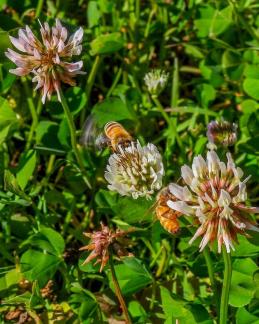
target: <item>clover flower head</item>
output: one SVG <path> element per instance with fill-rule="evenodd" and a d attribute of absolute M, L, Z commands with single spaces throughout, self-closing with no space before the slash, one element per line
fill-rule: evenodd
<path fill-rule="evenodd" d="M 162 158 L 155 145 L 149 143 L 145 146 L 142 147 L 138 141 L 136 142 L 131 142 L 129 146 L 125 147 L 119 145 L 118 150 L 110 156 L 105 173 L 105 178 L 109 183 L 108 187 L 111 191 L 115 191 L 124 196 L 131 196 L 135 199 L 142 197 L 149 199 L 153 193 L 161 188 L 162 184 L 162 180 L 164 173 Z"/>
<path fill-rule="evenodd" d="M 42 102 L 45 103 L 47 97 L 49 101 L 54 90 L 57 92 L 59 101 L 61 101 L 60 92 L 61 82 L 74 86 L 75 84 L 74 77 L 78 74 L 84 74 L 84 72 L 80 71 L 83 65 L 83 61 L 74 62 L 70 62 L 71 56 L 80 54 L 82 50 L 83 29 L 81 27 L 73 34 L 68 39 L 68 31 L 57 18 L 56 25 L 51 28 L 47 22 L 40 24 L 41 41 L 34 35 L 31 29 L 27 26 L 23 29 L 19 29 L 17 38 L 10 36 L 10 39 L 13 45 L 19 52 L 14 51 L 8 48 L 5 54 L 12 62 L 16 64 L 17 68 L 9 70 L 12 73 L 19 76 L 25 76 L 31 73 L 34 75 L 32 81 L 37 83 L 35 90 L 41 89 L 42 98 Z"/>
<path fill-rule="evenodd" d="M 150 94 L 153 95 L 159 95 L 164 89 L 167 83 L 169 76 L 169 74 L 162 70 L 158 69 L 154 70 L 153 70 L 145 75 L 144 80 Z"/>
<path fill-rule="evenodd" d="M 209 242 L 218 241 L 218 252 L 220 253 L 222 248 L 222 244 L 224 244 L 228 253 L 234 248 L 233 241 L 237 242 L 237 234 L 241 234 L 246 235 L 246 230 L 252 230 L 259 231 L 257 227 L 251 222 L 247 216 L 248 213 L 259 213 L 259 208 L 246 206 L 247 197 L 246 184 L 249 178 L 242 180 L 243 172 L 240 168 L 235 166 L 230 153 L 227 153 L 227 163 L 221 162 L 215 151 L 208 151 L 206 161 L 200 155 L 194 158 L 192 168 L 186 165 L 182 167 L 181 172 L 183 181 L 186 185 L 183 186 L 173 183 L 168 186 L 171 193 L 175 198 L 174 200 L 168 200 L 167 205 L 172 209 L 188 216 L 194 216 L 198 219 L 200 226 L 191 240 L 190 243 L 200 236 L 202 237 L 199 250 L 203 250 Z"/>
<path fill-rule="evenodd" d="M 223 120 L 224 121 L 212 121 L 208 124 L 207 129 L 207 135 L 209 142 L 209 147 L 213 148 L 218 145 L 221 146 L 226 147 L 234 145 L 237 139 L 237 126 L 235 123 L 231 123 Z"/>
<path fill-rule="evenodd" d="M 127 256 L 132 256 L 132 254 L 127 252 L 120 243 L 119 240 L 124 237 L 130 232 L 132 232 L 132 230 L 127 231 L 123 231 L 118 229 L 114 231 L 107 226 L 101 223 L 101 229 L 92 233 L 84 233 L 85 236 L 91 239 L 89 244 L 81 248 L 80 247 L 80 251 L 86 250 L 91 252 L 82 265 L 84 265 L 90 262 L 94 259 L 96 259 L 95 265 L 101 262 L 100 273 L 109 260 L 110 256 L 109 250 L 110 248 L 115 252 L 118 257 Z"/>

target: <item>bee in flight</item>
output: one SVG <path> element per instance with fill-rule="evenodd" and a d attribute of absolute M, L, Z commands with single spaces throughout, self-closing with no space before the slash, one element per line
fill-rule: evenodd
<path fill-rule="evenodd" d="M 83 145 L 88 147 L 92 145 L 92 144 L 99 149 L 102 149 L 106 147 L 110 147 L 115 153 L 117 151 L 119 146 L 127 147 L 133 140 L 132 136 L 128 132 L 119 122 L 111 121 L 105 124 L 103 131 L 98 135 L 98 131 L 95 123 L 92 118 L 89 119 L 87 119 L 83 128 L 81 139 L 81 142 Z"/>
<path fill-rule="evenodd" d="M 182 215 L 181 213 L 173 210 L 169 207 L 168 208 L 167 201 L 170 200 L 174 200 L 174 199 L 168 188 L 163 188 L 160 192 L 157 197 L 157 199 L 155 205 L 155 214 L 161 225 L 165 230 L 172 234 L 176 234 L 179 230 L 180 229 L 180 225 L 178 219 L 178 217 Z"/>

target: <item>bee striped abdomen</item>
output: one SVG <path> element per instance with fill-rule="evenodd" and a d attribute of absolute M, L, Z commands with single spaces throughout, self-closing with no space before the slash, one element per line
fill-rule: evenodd
<path fill-rule="evenodd" d="M 117 150 L 118 145 L 128 145 L 133 139 L 130 134 L 126 131 L 122 125 L 117 122 L 111 121 L 106 124 L 104 128 L 104 132 L 107 137 L 110 141 L 112 149 L 115 151 Z"/>
<path fill-rule="evenodd" d="M 155 210 L 157 218 L 159 221 L 162 227 L 167 231 L 172 234 L 174 234 L 178 232 L 180 228 L 180 223 L 179 225 L 178 217 L 182 214 L 178 212 L 173 210 L 167 206 L 168 197 L 172 195 L 168 192 L 167 188 L 166 190 L 162 190 L 159 194 L 157 198 L 157 202 Z M 171 196 L 170 198 L 173 199 Z"/>

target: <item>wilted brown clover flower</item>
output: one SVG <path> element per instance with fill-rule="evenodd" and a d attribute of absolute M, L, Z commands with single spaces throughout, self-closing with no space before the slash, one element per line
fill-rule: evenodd
<path fill-rule="evenodd" d="M 39 21 L 41 27 L 40 30 L 42 42 L 34 35 L 31 29 L 27 26 L 23 29 L 19 29 L 18 34 L 18 38 L 10 37 L 11 42 L 22 54 L 9 49 L 5 54 L 11 61 L 17 65 L 17 68 L 9 70 L 10 72 L 19 76 L 24 76 L 31 73 L 34 74 L 32 81 L 37 83 L 35 90 L 41 89 L 42 97 L 42 102 L 45 103 L 46 97 L 50 100 L 53 91 L 56 91 L 58 96 L 59 101 L 61 101 L 60 92 L 61 82 L 74 86 L 76 82 L 72 79 L 78 74 L 84 74 L 84 72 L 80 71 L 83 65 L 83 61 L 73 62 L 66 62 L 74 55 L 79 55 L 82 50 L 83 29 L 81 27 L 73 34 L 68 39 L 68 31 L 62 25 L 58 19 L 56 19 L 56 25 L 51 28 L 46 21 L 43 26 Z"/>
<path fill-rule="evenodd" d="M 107 226 L 101 223 L 101 230 L 90 233 L 84 233 L 85 236 L 91 239 L 89 244 L 81 248 L 80 247 L 80 251 L 86 250 L 91 252 L 87 258 L 82 265 L 84 265 L 88 263 L 94 259 L 98 259 L 95 264 L 101 263 L 100 273 L 109 260 L 110 256 L 109 249 L 111 249 L 118 257 L 127 256 L 132 256 L 132 254 L 126 251 L 122 246 L 123 242 L 120 242 L 120 239 L 126 236 L 130 232 L 133 230 L 124 231 L 117 229 L 114 231 Z"/>
<path fill-rule="evenodd" d="M 197 237 L 201 236 L 200 250 L 203 250 L 209 242 L 218 241 L 218 252 L 220 253 L 222 248 L 222 244 L 224 244 L 229 254 L 231 247 L 234 251 L 233 241 L 237 242 L 237 234 L 241 234 L 246 235 L 246 230 L 252 230 L 259 231 L 257 227 L 253 225 L 246 215 L 249 213 L 259 213 L 259 208 L 246 206 L 247 199 L 246 184 L 249 177 L 242 181 L 243 172 L 240 168 L 235 166 L 230 153 L 227 153 L 227 164 L 221 161 L 215 151 L 208 151 L 206 162 L 200 155 L 194 158 L 192 168 L 186 165 L 183 166 L 181 170 L 182 178 L 186 185 L 182 186 L 175 183 L 169 184 L 169 189 L 174 198 L 167 201 L 167 205 L 173 210 L 179 212 L 183 215 L 192 216 L 196 216 L 201 224 L 190 242 L 191 244 Z"/>
<path fill-rule="evenodd" d="M 207 129 L 207 135 L 209 142 L 209 146 L 211 147 L 219 145 L 220 146 L 226 147 L 234 145 L 237 139 L 237 126 L 235 123 L 231 123 L 223 120 L 224 121 L 212 121 L 208 124 Z"/>

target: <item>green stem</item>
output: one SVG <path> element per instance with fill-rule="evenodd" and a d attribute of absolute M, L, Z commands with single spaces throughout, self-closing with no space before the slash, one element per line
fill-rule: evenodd
<path fill-rule="evenodd" d="M 33 139 L 34 132 L 37 126 L 38 122 L 38 117 L 35 105 L 29 89 L 26 79 L 22 78 L 22 84 L 23 84 L 26 95 L 28 106 L 31 114 L 32 120 L 32 122 L 28 136 L 28 137 L 25 150 L 26 149 L 27 151 L 30 147 Z"/>
<path fill-rule="evenodd" d="M 86 103 L 85 107 L 82 111 L 81 113 L 80 120 L 81 126 L 85 120 L 86 116 L 86 112 L 87 106 L 88 108 L 90 94 L 93 86 L 98 69 L 101 61 L 101 59 L 100 55 L 96 55 L 95 58 L 95 60 L 93 64 L 89 75 L 87 80 L 85 92 L 86 92 Z"/>
<path fill-rule="evenodd" d="M 35 19 L 37 19 L 39 17 L 42 10 L 43 5 L 44 1 L 45 0 L 38 0 L 38 2 L 35 15 Z"/>
<path fill-rule="evenodd" d="M 113 262 L 113 254 L 111 249 L 109 249 L 109 261 L 112 278 L 115 290 L 115 293 L 118 299 L 124 315 L 125 317 L 125 323 L 128 324 L 132 324 L 125 301 L 122 294 L 121 289 L 119 285 L 115 270 Z"/>
<path fill-rule="evenodd" d="M 162 115 L 164 119 L 165 119 L 169 126 L 171 125 L 171 122 L 169 117 L 167 113 L 166 112 L 158 99 L 159 98 L 155 95 L 152 95 L 152 99 L 156 105 L 158 109 Z"/>
<path fill-rule="evenodd" d="M 229 252 L 228 254 L 224 245 L 223 247 L 223 252 L 222 250 L 223 255 L 224 265 L 225 266 L 223 283 L 222 290 L 221 300 L 220 309 L 220 319 L 219 323 L 222 324 L 226 324 L 228 321 L 228 308 L 229 294 L 231 281 L 232 271 L 231 260 L 231 256 Z"/>
<path fill-rule="evenodd" d="M 119 68 L 119 69 L 110 88 L 108 92 L 107 93 L 106 98 L 110 97 L 110 96 L 112 93 L 114 89 L 119 81 L 122 74 L 122 68 Z"/>
<path fill-rule="evenodd" d="M 219 300 L 217 292 L 217 288 L 214 276 L 213 264 L 211 259 L 210 254 L 208 247 L 206 247 L 203 251 L 203 253 L 207 267 L 210 280 L 211 287 L 213 292 L 213 296 L 216 307 L 217 313 L 219 310 Z"/>
<path fill-rule="evenodd" d="M 69 108 L 65 97 L 61 89 L 60 90 L 60 97 L 62 106 L 64 110 L 70 131 L 71 141 L 71 145 L 78 164 L 83 176 L 83 180 L 84 180 L 89 189 L 91 189 L 91 185 L 87 177 L 86 172 L 80 152 L 77 145 L 76 134 L 76 130 L 72 115 Z"/>
<path fill-rule="evenodd" d="M 171 106 L 172 108 L 176 108 L 178 103 L 179 93 L 179 66 L 178 59 L 176 56 L 174 59 L 174 63 L 172 79 L 172 83 L 171 98 Z"/>

